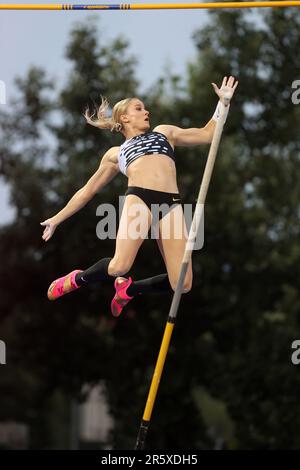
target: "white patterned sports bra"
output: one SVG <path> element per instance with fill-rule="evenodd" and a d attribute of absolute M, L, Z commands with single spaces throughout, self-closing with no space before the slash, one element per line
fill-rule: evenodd
<path fill-rule="evenodd" d="M 165 135 L 159 132 L 151 131 L 137 136 L 125 141 L 120 147 L 118 158 L 120 171 L 125 175 L 127 174 L 127 169 L 130 164 L 137 159 L 142 156 L 147 155 L 160 154 L 168 156 L 175 161 L 174 151 Z"/>

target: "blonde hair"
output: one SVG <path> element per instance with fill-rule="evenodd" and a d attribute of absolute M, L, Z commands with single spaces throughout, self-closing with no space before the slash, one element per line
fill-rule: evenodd
<path fill-rule="evenodd" d="M 113 108 L 111 117 L 106 116 L 109 105 L 110 107 L 108 100 L 104 97 L 101 96 L 101 102 L 100 106 L 91 113 L 88 107 L 83 115 L 88 123 L 93 126 L 102 129 L 109 129 L 113 131 L 121 132 L 123 130 L 123 126 L 120 120 L 121 115 L 126 113 L 127 108 L 130 102 L 134 98 L 127 98 L 120 101 L 115 104 Z"/>

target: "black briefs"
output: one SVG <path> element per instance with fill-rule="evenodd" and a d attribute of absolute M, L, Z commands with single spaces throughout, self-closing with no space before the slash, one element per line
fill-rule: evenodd
<path fill-rule="evenodd" d="M 134 186 L 129 186 L 124 196 L 135 195 L 139 197 L 147 206 L 153 215 L 156 210 L 160 212 L 158 212 L 158 220 L 161 220 L 172 208 L 181 203 L 181 199 L 179 193 L 171 193 L 160 191 L 152 190 Z"/>

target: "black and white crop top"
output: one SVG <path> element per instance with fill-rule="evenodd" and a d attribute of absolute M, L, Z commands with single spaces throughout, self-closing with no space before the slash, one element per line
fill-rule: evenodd
<path fill-rule="evenodd" d="M 142 156 L 146 155 L 159 154 L 168 156 L 174 160 L 175 160 L 174 151 L 165 135 L 159 132 L 154 131 L 150 131 L 127 140 L 121 145 L 118 157 L 120 170 L 125 176 L 127 173 L 127 169 L 130 164 L 137 159 Z"/>

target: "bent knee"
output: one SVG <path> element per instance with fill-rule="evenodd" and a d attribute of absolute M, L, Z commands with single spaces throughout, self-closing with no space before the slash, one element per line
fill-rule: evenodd
<path fill-rule="evenodd" d="M 186 278 L 182 287 L 182 293 L 188 293 L 192 288 L 192 284 L 193 280 L 192 277 L 187 277 L 189 278 Z M 172 290 L 175 292 L 177 285 L 178 281 L 178 277 L 177 279 L 171 279 L 170 281 L 169 279 Z"/>
<path fill-rule="evenodd" d="M 132 262 L 127 261 L 129 260 L 115 259 L 113 258 L 109 264 L 108 273 L 113 276 L 120 276 L 124 275 L 130 270 L 132 266 Z"/>
<path fill-rule="evenodd" d="M 192 287 L 192 279 L 187 281 L 186 281 L 183 286 L 183 293 L 187 293 L 191 291 Z"/>

